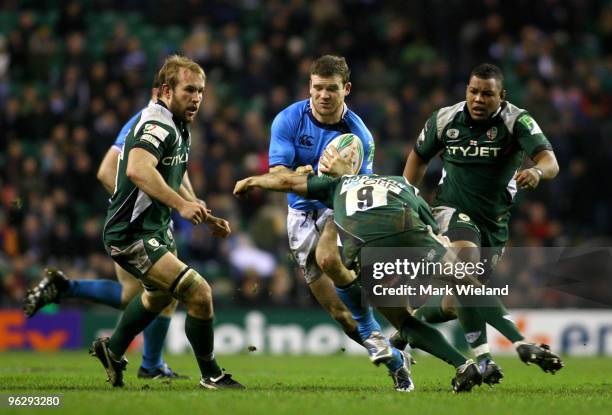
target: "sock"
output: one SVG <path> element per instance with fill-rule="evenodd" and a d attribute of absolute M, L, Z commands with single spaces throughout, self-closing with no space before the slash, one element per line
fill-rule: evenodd
<path fill-rule="evenodd" d="M 165 316 L 159 315 L 146 327 L 143 333 L 144 337 L 144 346 L 141 366 L 146 369 L 153 369 L 162 367 L 163 365 L 162 351 L 167 332 L 170 324 L 171 318 Z"/>
<path fill-rule="evenodd" d="M 222 372 L 215 359 L 213 350 L 214 344 L 213 319 L 205 320 L 194 317 L 188 314 L 185 321 L 185 333 L 194 351 L 196 359 L 203 377 L 216 377 L 220 376 Z"/>
<path fill-rule="evenodd" d="M 393 348 L 393 355 L 391 359 L 389 361 L 385 362 L 385 365 L 389 370 L 394 372 L 402 366 L 404 357 L 402 355 L 400 351 L 395 348 Z"/>
<path fill-rule="evenodd" d="M 79 298 L 88 300 L 107 305 L 117 309 L 119 309 L 121 305 L 121 300 L 122 288 L 121 284 L 115 281 L 107 280 L 69 280 L 67 290 L 61 294 L 62 298 Z"/>
<path fill-rule="evenodd" d="M 487 296 L 483 297 L 486 301 L 487 306 L 479 308 L 479 312 L 486 321 L 488 323 L 499 331 L 505 337 L 513 343 L 525 340 L 515 323 L 511 319 L 509 314 L 497 296 Z"/>
<path fill-rule="evenodd" d="M 464 364 L 467 359 L 456 349 L 451 345 L 448 342 L 440 332 L 428 324 L 410 316 L 402 324 L 400 331 L 400 335 L 414 348 L 418 348 L 427 352 L 439 358 L 456 367 Z"/>
<path fill-rule="evenodd" d="M 442 309 L 442 301 L 444 297 L 443 295 L 435 295 L 429 297 L 425 303 L 415 311 L 414 316 L 419 319 L 428 323 L 440 323 L 452 320 L 456 317 L 450 316 L 445 314 Z"/>
<path fill-rule="evenodd" d="M 134 338 L 138 334 L 146 328 L 149 324 L 159 313 L 146 310 L 142 302 L 140 295 L 137 295 L 128 305 L 124 311 L 115 330 L 108 343 L 108 347 L 115 355 L 119 357 L 123 355 Z"/>
<path fill-rule="evenodd" d="M 339 297 L 351 312 L 353 319 L 357 322 L 358 326 L 357 329 L 362 341 L 368 338 L 372 332 L 377 331 L 382 332 L 381 327 L 374 317 L 373 312 L 371 307 L 362 305 L 361 300 L 361 288 L 356 278 L 355 280 L 348 285 L 343 287 L 336 287 L 336 291 Z"/>
<path fill-rule="evenodd" d="M 361 345 L 363 345 L 359 332 L 356 328 L 355 330 L 351 331 L 344 331 L 347 336 L 358 344 Z"/>
<path fill-rule="evenodd" d="M 485 351 L 483 346 L 488 343 L 486 328 L 486 320 L 482 317 L 478 307 L 468 306 L 462 305 L 456 309 L 458 319 L 464 332 L 466 340 L 476 356 L 478 361 L 491 357 L 487 350 Z"/>
<path fill-rule="evenodd" d="M 524 340 L 524 338 L 513 321 L 511 320 L 507 311 L 499 299 L 495 296 L 490 295 L 480 296 L 456 295 L 462 306 L 458 307 L 457 314 L 466 334 L 466 338 L 471 347 L 474 348 L 487 343 L 486 330 L 486 323 L 490 324 L 509 340 L 513 342 Z"/>

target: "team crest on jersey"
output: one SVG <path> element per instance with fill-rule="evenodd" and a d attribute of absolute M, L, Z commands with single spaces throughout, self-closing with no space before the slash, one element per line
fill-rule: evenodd
<path fill-rule="evenodd" d="M 493 140 L 497 137 L 498 131 L 497 127 L 493 126 L 493 127 L 489 129 L 486 133 L 487 137 L 489 140 Z"/>
<path fill-rule="evenodd" d="M 158 248 L 160 245 L 158 241 L 156 239 L 152 238 L 147 241 L 149 245 L 150 245 L 155 248 Z"/>
<path fill-rule="evenodd" d="M 460 212 L 458 216 L 461 221 L 468 222 L 471 220 L 469 216 L 468 215 Z"/>
<path fill-rule="evenodd" d="M 459 135 L 459 130 L 457 129 L 452 128 L 447 130 L 446 134 L 448 138 L 453 139 L 457 138 Z"/>

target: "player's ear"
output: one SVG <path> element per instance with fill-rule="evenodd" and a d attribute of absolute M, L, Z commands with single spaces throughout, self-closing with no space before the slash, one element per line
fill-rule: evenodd
<path fill-rule="evenodd" d="M 161 88 L 161 96 L 166 97 L 164 98 L 169 98 L 170 94 L 170 87 L 168 84 L 164 83 Z"/>
<path fill-rule="evenodd" d="M 348 96 L 350 93 L 352 85 L 351 82 L 347 82 L 346 84 L 345 82 L 344 88 L 345 94 L 343 95 Z"/>
<path fill-rule="evenodd" d="M 501 93 L 500 91 L 500 96 L 501 100 L 506 100 L 507 92 L 505 89 L 502 89 Z"/>

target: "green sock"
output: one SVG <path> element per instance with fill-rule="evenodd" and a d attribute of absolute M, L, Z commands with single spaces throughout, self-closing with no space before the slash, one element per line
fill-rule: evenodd
<path fill-rule="evenodd" d="M 456 367 L 462 365 L 467 359 L 455 348 L 450 344 L 438 330 L 426 323 L 411 316 L 405 319 L 400 329 L 400 336 L 414 348 L 418 348 L 427 352 L 439 358 Z"/>
<path fill-rule="evenodd" d="M 214 348 L 214 342 L 213 319 L 204 320 L 192 316 L 188 314 L 185 321 L 185 333 L 194 351 L 196 359 L 203 377 L 216 377 L 220 376 L 222 372 L 216 361 L 213 350 Z"/>
<path fill-rule="evenodd" d="M 467 341 L 471 348 L 475 350 L 477 357 L 483 354 L 479 353 L 477 348 L 487 343 L 486 321 L 481 314 L 478 307 L 461 305 L 460 307 L 457 307 L 457 313 L 458 319 L 461 325 Z"/>
<path fill-rule="evenodd" d="M 501 302 L 500 299 L 495 296 L 486 296 L 482 298 L 486 301 L 486 306 L 477 308 L 481 315 L 487 322 L 513 343 L 515 342 L 524 340 L 524 338 L 516 325 L 510 318 L 509 314 Z"/>
<path fill-rule="evenodd" d="M 445 314 L 442 309 L 442 301 L 445 296 L 439 295 L 434 296 L 430 296 L 424 304 L 415 311 L 414 316 L 420 320 L 425 321 L 428 323 L 440 323 L 455 319 L 455 317 Z"/>
<path fill-rule="evenodd" d="M 108 343 L 109 350 L 118 357 L 123 356 L 133 339 L 141 332 L 157 317 L 159 313 L 146 310 L 142 302 L 141 295 L 137 295 L 127 306 L 124 311 L 115 330 Z"/>

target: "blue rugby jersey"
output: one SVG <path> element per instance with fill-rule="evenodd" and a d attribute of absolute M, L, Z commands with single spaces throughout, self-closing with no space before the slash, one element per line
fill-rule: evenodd
<path fill-rule="evenodd" d="M 361 139 L 364 150 L 364 159 L 359 174 L 371 174 L 375 147 L 372 135 L 359 116 L 346 107 L 341 120 L 335 124 L 322 124 L 314 118 L 310 104 L 310 98 L 295 103 L 286 108 L 277 115 L 273 121 L 271 128 L 271 137 L 269 149 L 269 163 L 270 167 L 281 165 L 294 169 L 303 165 L 312 165 L 316 172 L 318 168 L 319 158 L 327 145 L 332 139 L 341 134 L 350 133 L 357 135 Z M 288 194 L 288 203 L 291 208 L 305 211 L 318 209 L 326 207 L 320 202 L 304 198 L 294 194 Z"/>
<path fill-rule="evenodd" d="M 121 152 L 123 148 L 126 138 L 129 132 L 141 114 L 143 110 L 141 110 L 137 113 L 125 123 L 120 131 L 117 136 L 112 146 Z"/>

